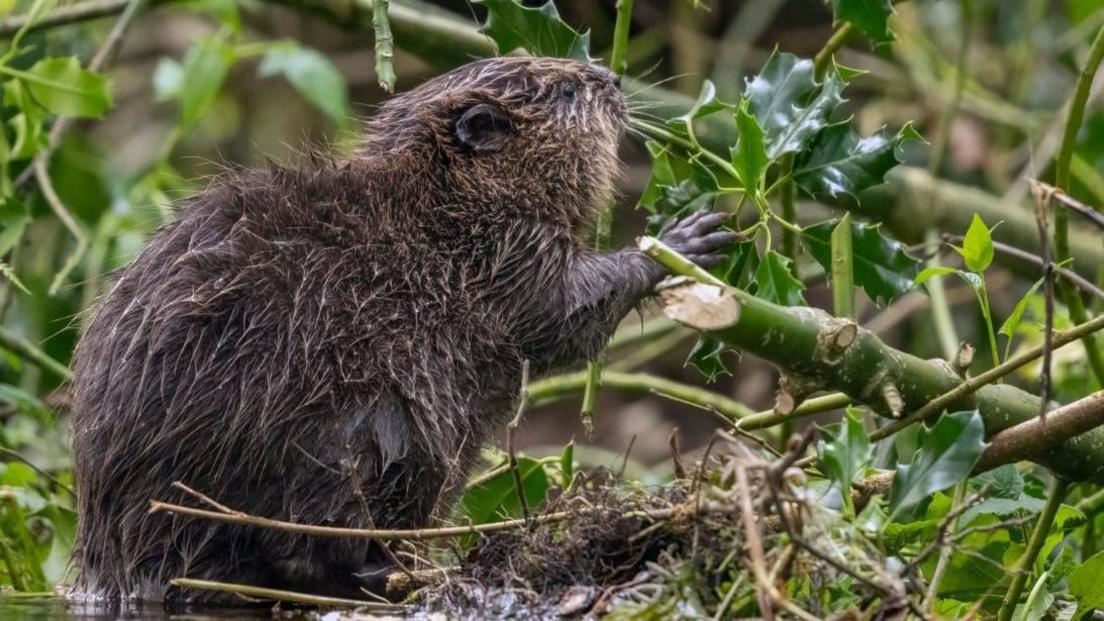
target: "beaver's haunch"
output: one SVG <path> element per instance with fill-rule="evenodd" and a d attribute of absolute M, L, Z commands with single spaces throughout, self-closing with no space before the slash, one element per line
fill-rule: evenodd
<path fill-rule="evenodd" d="M 195 503 L 170 485 L 179 480 L 238 510 L 282 520 L 353 527 L 422 527 L 454 498 L 484 441 L 511 410 L 525 358 L 536 375 L 595 355 L 621 317 L 662 277 L 662 270 L 634 249 L 598 254 L 585 249 L 582 235 L 609 194 L 627 107 L 610 71 L 563 59 L 509 58 L 474 62 L 390 100 L 368 124 L 363 147 L 349 161 L 229 175 L 190 201 L 121 274 L 92 317 L 75 354 L 73 436 L 79 493 L 78 594 L 149 599 L 185 599 L 168 581 L 183 576 L 356 597 L 380 554 L 367 541 L 324 539 L 147 512 L 150 498 Z M 732 234 L 714 231 L 723 217 L 706 214 L 669 229 L 663 239 L 692 258 L 708 263 Z"/>

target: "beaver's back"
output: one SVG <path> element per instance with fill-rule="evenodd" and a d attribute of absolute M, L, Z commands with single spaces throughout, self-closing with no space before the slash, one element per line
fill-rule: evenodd
<path fill-rule="evenodd" d="M 474 452 L 462 439 L 477 433 L 475 412 L 488 407 L 472 398 L 504 399 L 516 388 L 480 390 L 505 343 L 497 318 L 476 305 L 464 289 L 466 265 L 442 248 L 395 236 L 403 230 L 362 194 L 366 174 L 330 164 L 324 172 L 271 171 L 232 176 L 194 199 L 120 275 L 89 323 L 74 359 L 74 449 L 81 507 L 78 542 L 79 589 L 93 593 L 161 598 L 160 586 L 175 576 L 202 574 L 210 548 L 229 545 L 244 577 L 272 583 L 257 567 L 295 563 L 300 546 L 333 546 L 334 571 L 350 572 L 348 565 L 367 554 L 363 544 L 320 542 L 145 512 L 150 498 L 195 502 L 170 486 L 179 480 L 241 511 L 315 524 L 368 525 L 352 503 L 351 479 L 359 479 L 373 503 L 375 526 L 415 525 L 437 506 L 447 475 L 438 462 Z M 325 582 L 325 573 L 298 582 Z M 224 566 L 227 558 L 218 552 L 211 560 Z"/>

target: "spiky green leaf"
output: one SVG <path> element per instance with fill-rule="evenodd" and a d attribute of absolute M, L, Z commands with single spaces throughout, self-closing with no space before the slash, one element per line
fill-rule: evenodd
<path fill-rule="evenodd" d="M 833 7 L 836 19 L 847 22 L 861 29 L 870 39 L 876 43 L 891 41 L 894 37 L 888 27 L 888 19 L 892 11 L 892 5 L 890 0 L 833 0 Z"/>
<path fill-rule="evenodd" d="M 968 477 L 985 448 L 983 420 L 977 410 L 971 410 L 942 415 L 933 426 L 920 426 L 917 439 L 918 447 L 909 464 L 898 464 L 890 496 L 890 519 L 900 519 L 932 493 L 946 489 Z"/>
<path fill-rule="evenodd" d="M 756 296 L 775 303 L 787 306 L 802 306 L 806 304 L 802 294 L 805 285 L 793 275 L 790 265 L 793 261 L 772 250 L 766 252 L 756 272 L 755 279 L 757 287 L 755 292 Z"/>
<path fill-rule="evenodd" d="M 903 142 L 918 137 L 909 124 L 895 135 L 890 136 L 883 131 L 862 139 L 852 130 L 850 120 L 826 126 L 814 136 L 807 148 L 795 157 L 793 176 L 796 183 L 809 195 L 832 206 L 849 207 L 859 204 L 857 196 L 863 190 L 883 183 L 885 174 L 900 162 L 897 155 L 898 148 Z"/>
<path fill-rule="evenodd" d="M 776 51 L 758 74 L 747 84 L 745 95 L 750 111 L 756 118 L 763 131 L 768 155 L 773 160 L 784 154 L 803 150 L 816 133 L 829 124 L 830 115 L 842 101 L 841 93 L 844 83 L 834 72 L 830 72 L 821 85 L 815 81 L 812 61 Z"/>
<path fill-rule="evenodd" d="M 562 20 L 552 0 L 538 7 L 525 7 L 517 0 L 474 0 L 487 8 L 488 16 L 481 30 L 495 41 L 500 54 L 507 54 L 521 48 L 535 55 L 571 58 L 585 61 L 589 60 L 589 32 L 580 34 Z"/>

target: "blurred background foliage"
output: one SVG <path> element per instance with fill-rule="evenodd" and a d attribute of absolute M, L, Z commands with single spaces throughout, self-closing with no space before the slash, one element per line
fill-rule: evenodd
<path fill-rule="evenodd" d="M 0 337 L 0 582 L 19 590 L 42 591 L 62 576 L 73 532 L 72 478 L 67 449 L 65 371 L 82 322 L 94 300 L 110 286 L 110 273 L 128 262 L 158 226 L 172 217 L 175 202 L 195 192 L 226 167 L 293 163 L 315 148 L 346 156 L 356 145 L 357 122 L 386 97 L 375 75 L 369 12 L 343 0 L 199 0 L 149 3 L 133 20 L 103 72 L 86 68 L 116 24 L 112 16 L 55 27 L 19 31 L 10 17 L 58 9 L 52 1 L 0 0 Z M 840 65 L 864 72 L 851 78 L 838 119 L 850 116 L 861 136 L 913 124 L 927 142 L 913 141 L 900 149 L 907 167 L 958 184 L 931 197 L 906 196 L 915 189 L 896 180 L 887 195 L 872 193 L 864 210 L 912 200 L 913 213 L 887 226 L 919 256 L 934 254 L 939 244 L 923 244 L 924 201 L 947 202 L 951 210 L 969 211 L 955 200 L 964 185 L 982 190 L 994 203 L 1014 210 L 1029 196 L 1024 178 L 1046 175 L 1061 131 L 1060 109 L 1069 97 L 1093 34 L 1104 22 L 1102 0 L 918 0 L 898 4 L 889 24 L 895 36 L 858 37 L 835 56 Z M 833 5 L 819 0 L 635 0 L 627 74 L 694 101 L 706 79 L 715 84 L 717 98 L 733 103 L 775 49 L 808 58 L 833 34 Z M 563 445 L 583 435 L 576 400 L 534 405 L 517 440 L 530 456 L 569 472 L 572 462 L 619 466 L 632 478 L 655 483 L 671 476 L 668 430 L 676 434 L 688 460 L 700 455 L 713 430 L 725 422 L 689 405 L 642 392 L 602 391 L 592 441 L 575 443 L 564 467 Z M 942 357 L 926 295 L 913 290 L 887 311 L 860 295 L 856 315 L 891 344 L 922 357 Z M 1104 204 L 1104 107 L 1096 105 L 1104 80 L 1097 80 L 1074 155 L 1072 194 L 1091 204 Z M 676 328 L 649 349 L 613 349 L 610 363 L 693 384 L 705 382 L 699 370 L 683 365 L 695 340 L 691 332 Z M 629 139 L 623 144 L 624 173 L 614 219 L 613 246 L 629 243 L 645 229 L 647 211 L 635 209 L 653 168 L 642 141 Z M 712 388 L 757 410 L 771 407 L 778 378 L 773 367 L 748 357 L 730 360 Z M 590 33 L 592 55 L 607 59 L 616 13 L 614 1 L 560 0 L 556 4 L 564 21 Z M 1002 259 L 984 272 L 997 326 L 1012 313 L 1039 273 Z M 978 346 L 977 369 L 989 366 L 986 321 L 969 286 L 946 280 L 956 333 Z M 1056 353 L 1054 397 L 1067 402 L 1098 388 L 1078 347 Z M 405 90 L 442 70 L 433 53 L 412 54 L 401 44 L 395 51 L 396 90 Z M 1043 300 L 1037 292 L 1025 301 L 1023 320 L 1000 339 L 1000 349 L 1040 343 Z M 794 266 L 810 305 L 832 307 L 824 271 L 806 255 Z M 448 0 L 414 7 L 431 17 L 436 6 L 476 23 L 487 13 L 482 5 Z M 821 221 L 830 214 L 823 206 L 802 199 L 796 216 L 802 225 Z M 542 498 L 549 481 L 539 466 L 528 481 Z M 1036 391 L 1038 370 L 1030 369 L 1011 381 Z M 489 518 L 510 508 L 480 506 L 477 497 L 468 511 Z M 74 121 L 54 144 L 49 134 L 63 116 Z M 1082 263 L 1073 267 L 1098 282 L 1104 269 Z M 1034 499 L 1043 495 L 1040 479 L 1027 480 Z M 1070 325 L 1060 307 L 1056 327 Z M 942 232 L 963 236 L 966 225 Z M 642 318 L 626 320 L 627 335 Z"/>

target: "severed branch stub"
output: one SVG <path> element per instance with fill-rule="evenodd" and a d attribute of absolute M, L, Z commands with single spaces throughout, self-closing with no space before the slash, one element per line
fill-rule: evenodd
<path fill-rule="evenodd" d="M 733 296 L 729 295 L 720 287 L 681 278 L 667 283 L 659 292 L 667 316 L 685 325 L 704 331 L 718 330 L 735 324 L 740 319 L 740 304 Z"/>

